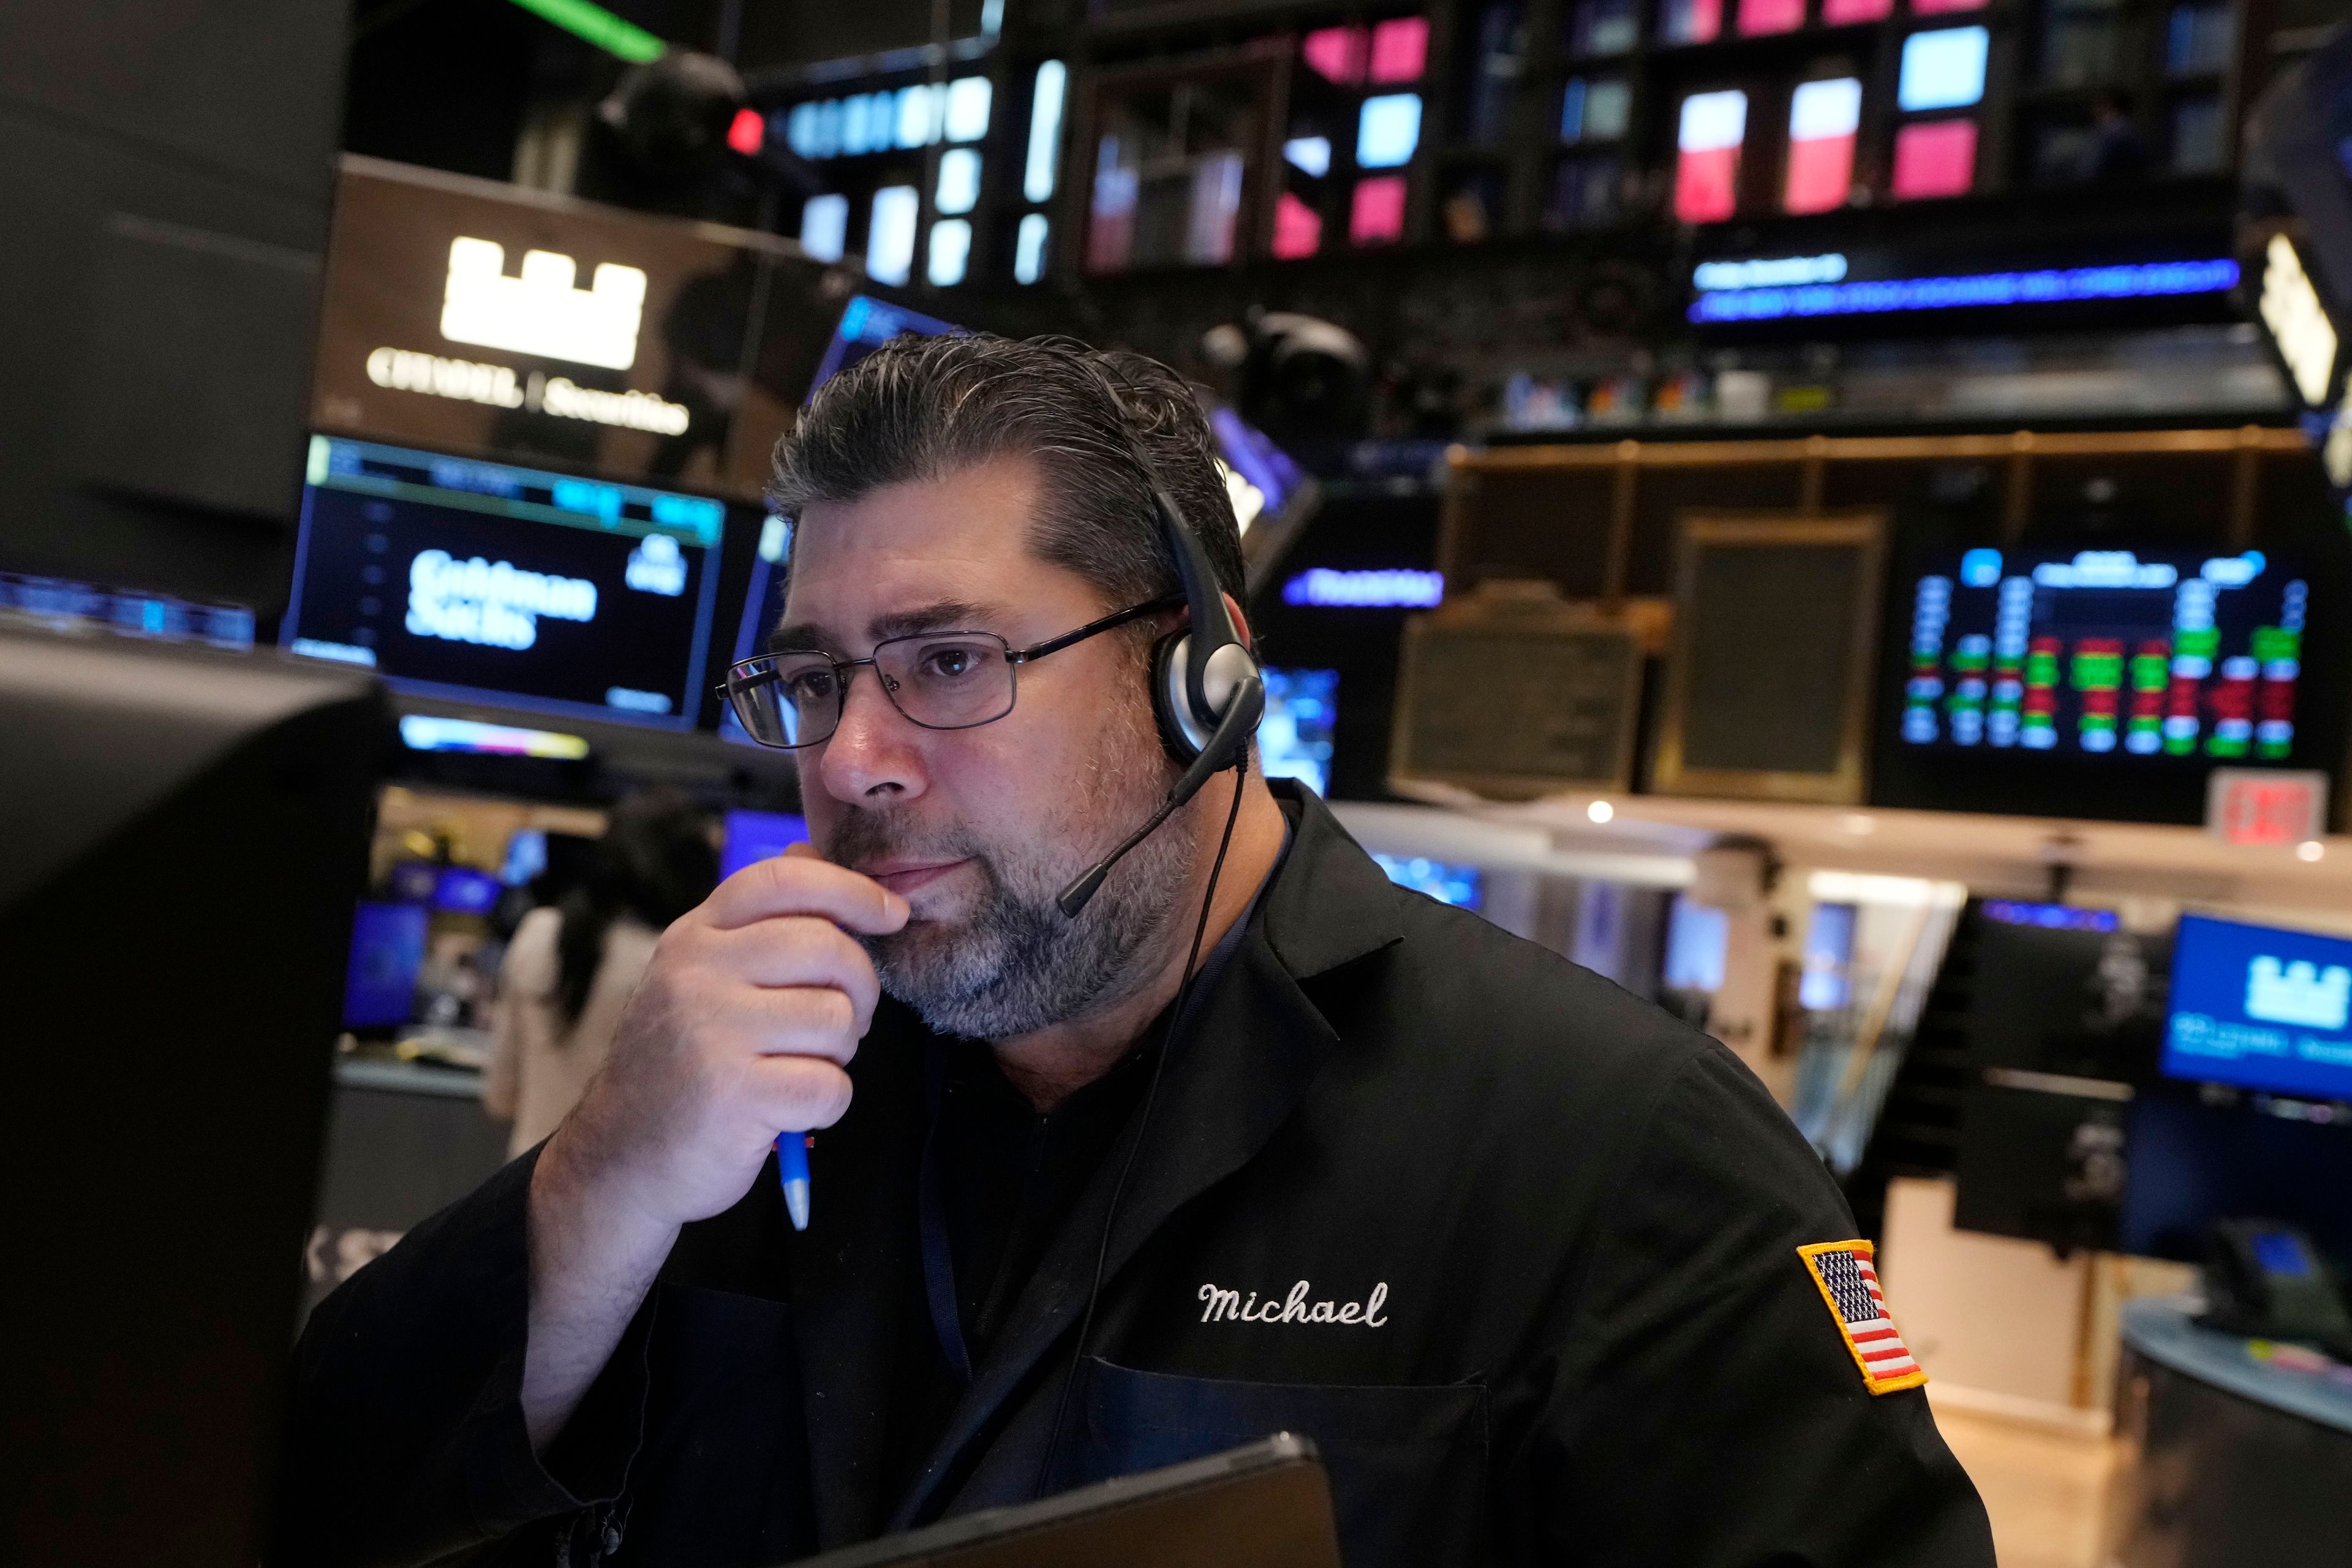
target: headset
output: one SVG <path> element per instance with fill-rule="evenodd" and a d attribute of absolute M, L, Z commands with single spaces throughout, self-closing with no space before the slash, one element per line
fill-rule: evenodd
<path fill-rule="evenodd" d="M 1098 1302 L 1109 1248 L 1124 1194 L 1148 1136 L 1161 1078 L 1192 989 L 1206 927 L 1241 805 L 1251 741 L 1264 711 L 1263 673 L 1225 603 L 1205 549 L 1160 480 L 1130 410 L 1099 360 L 1082 355 L 1116 409 L 1129 454 L 1148 485 L 1156 518 L 1179 574 L 1188 610 L 1187 625 L 1165 636 L 1154 647 L 1150 676 L 1153 708 L 1163 741 L 1186 769 L 1149 820 L 1059 894 L 1057 904 L 1072 919 L 1084 909 L 1112 868 L 1222 770 L 1236 770 L 1234 795 L 1160 1048 L 1155 1057 L 1131 1142 L 1110 1194 L 1068 1370 L 1064 1378 L 1032 1493 L 1041 1497 L 1052 1479 L 1070 1401 L 1080 1373 Z"/>
<path fill-rule="evenodd" d="M 1084 360 L 1100 381 L 1117 413 L 1133 458 L 1148 485 L 1158 524 L 1178 573 L 1187 608 L 1187 626 L 1166 635 L 1152 650 L 1150 683 L 1152 705 L 1162 740 L 1187 769 L 1150 819 L 1059 894 L 1055 902 L 1066 917 L 1075 918 L 1088 903 L 1110 870 L 1219 772 L 1245 763 L 1248 747 L 1264 712 L 1265 692 L 1262 672 L 1228 609 L 1206 551 L 1162 484 L 1136 429 L 1133 414 L 1099 363 Z"/>

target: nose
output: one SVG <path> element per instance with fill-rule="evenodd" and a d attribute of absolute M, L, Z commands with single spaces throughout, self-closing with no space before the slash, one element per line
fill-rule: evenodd
<path fill-rule="evenodd" d="M 818 748 L 817 772 L 826 794 L 846 804 L 870 805 L 880 800 L 907 801 L 924 794 L 929 784 L 920 752 L 919 728 L 898 710 L 882 688 L 880 674 L 868 667 L 851 672 L 840 721 L 835 733 Z"/>

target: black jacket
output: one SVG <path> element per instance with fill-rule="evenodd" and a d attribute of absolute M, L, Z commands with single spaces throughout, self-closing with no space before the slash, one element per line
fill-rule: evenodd
<path fill-rule="evenodd" d="M 1799 1247 L 1853 1237 L 1849 1210 L 1814 1154 L 1742 1065 L 1715 1043 L 1551 952 L 1391 884 L 1313 796 L 1294 796 L 1297 835 L 1251 928 L 1168 1064 L 1147 1147 L 1118 1215 L 1101 1303 L 1051 1479 L 1055 1488 L 1213 1452 L 1281 1428 L 1311 1435 L 1330 1468 L 1349 1568 L 1459 1563 L 1990 1565 L 1987 1517 L 1916 1389 L 1874 1395 Z M 916 1179 L 924 1118 L 920 1023 L 887 1004 L 856 1061 L 853 1109 L 814 1143 L 813 1226 L 790 1230 L 771 1173 L 730 1212 L 688 1228 L 614 1359 L 543 1465 L 531 1455 L 518 1402 L 526 1313 L 525 1156 L 357 1275 L 317 1310 L 304 1337 L 275 1562 L 294 1564 L 593 1561 L 750 1568 L 1034 1491 L 1123 1142 L 1074 1209 L 912 1488 L 887 1496 L 884 1431 L 921 1299 Z"/>

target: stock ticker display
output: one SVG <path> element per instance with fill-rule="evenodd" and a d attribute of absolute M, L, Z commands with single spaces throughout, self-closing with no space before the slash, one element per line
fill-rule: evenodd
<path fill-rule="evenodd" d="M 1919 576 L 1913 590 L 1908 656 L 1898 734 L 1906 747 L 1985 753 L 2005 752 L 2126 759 L 2198 759 L 2209 763 L 2288 761 L 2296 753 L 2296 705 L 2309 594 L 2305 579 L 2253 550 L 2238 555 L 2140 554 L 2129 550 L 2032 552 L 1979 548 Z"/>

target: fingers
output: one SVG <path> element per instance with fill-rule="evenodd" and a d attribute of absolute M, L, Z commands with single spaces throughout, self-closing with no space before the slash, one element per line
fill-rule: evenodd
<path fill-rule="evenodd" d="M 746 1105 L 763 1125 L 795 1131 L 829 1127 L 846 1111 L 852 1098 L 852 1080 L 843 1068 L 832 1062 L 810 1057 L 770 1057 L 752 1063 L 747 1081 Z"/>
<path fill-rule="evenodd" d="M 864 949 L 831 921 L 810 916 L 787 916 L 763 920 L 743 927 L 707 934 L 705 960 L 751 985 L 766 988 L 803 986 L 833 987 L 845 994 L 855 1005 L 857 1030 L 862 1034 L 878 1000 L 879 986 L 873 963 Z"/>
<path fill-rule="evenodd" d="M 885 934 L 898 930 L 909 916 L 908 902 L 869 878 L 808 855 L 788 853 L 754 863 L 725 880 L 702 907 L 707 922 L 719 929 L 733 929 L 781 915 L 814 915 L 866 934 Z"/>
<path fill-rule="evenodd" d="M 736 1048 L 749 1057 L 803 1056 L 845 1064 L 855 1056 L 866 1020 L 854 1000 L 842 991 L 826 985 L 747 990 L 731 999 L 723 1011 L 714 1016 L 734 1037 Z"/>

